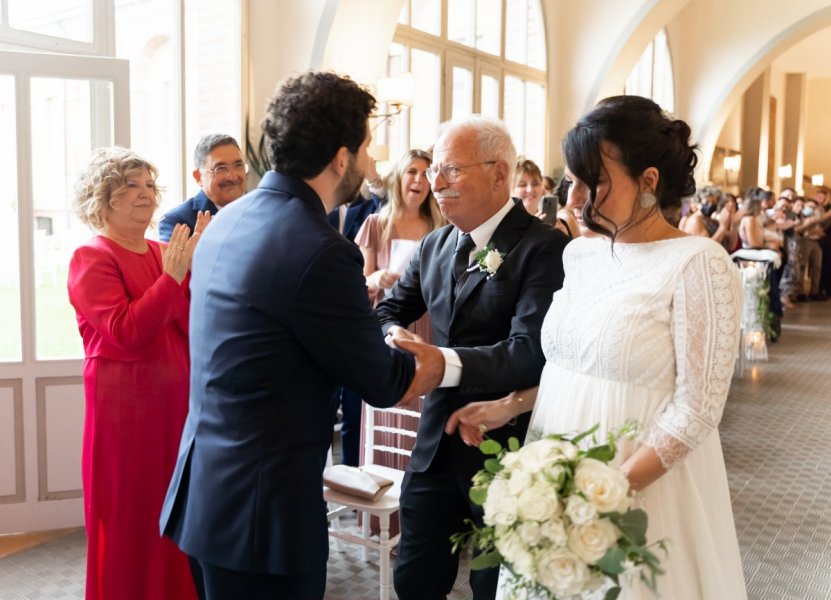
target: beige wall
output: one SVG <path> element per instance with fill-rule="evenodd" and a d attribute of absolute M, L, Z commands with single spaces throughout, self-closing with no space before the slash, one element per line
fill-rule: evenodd
<path fill-rule="evenodd" d="M 809 79 L 807 85 L 807 111 L 806 120 L 809 125 L 806 129 L 804 168 L 806 176 L 821 173 L 825 176 L 825 185 L 831 185 L 831 79 Z M 806 194 L 813 195 L 813 187 L 806 184 Z"/>

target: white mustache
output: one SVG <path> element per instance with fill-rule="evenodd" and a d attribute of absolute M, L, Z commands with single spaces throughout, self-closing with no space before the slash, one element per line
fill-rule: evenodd
<path fill-rule="evenodd" d="M 447 191 L 435 193 L 434 191 L 434 196 L 438 199 L 459 197 L 460 193 L 455 190 L 447 190 Z"/>

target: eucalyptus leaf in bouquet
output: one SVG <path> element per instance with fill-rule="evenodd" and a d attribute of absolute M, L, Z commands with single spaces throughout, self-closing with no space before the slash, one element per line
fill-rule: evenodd
<path fill-rule="evenodd" d="M 493 439 L 486 439 L 479 448 L 487 457 L 483 468 L 473 478 L 470 499 L 484 509 L 484 528 L 467 521 L 471 530 L 451 536 L 454 553 L 470 542 L 477 552 L 470 563 L 474 570 L 502 565 L 510 575 L 510 588 L 515 597 L 561 600 L 589 592 L 605 592 L 605 600 L 614 600 L 620 593 L 621 576 L 639 577 L 654 593 L 657 577 L 663 572 L 653 548 L 667 549 L 663 540 L 647 545 L 647 514 L 641 509 L 633 508 L 628 481 L 622 471 L 608 464 L 615 458 L 618 440 L 637 434 L 637 424 L 631 421 L 608 434 L 604 444 L 595 438 L 599 425 L 573 436 L 553 433 L 521 446 L 516 438 L 509 439 L 507 449 Z M 592 441 L 591 447 L 581 442 Z"/>

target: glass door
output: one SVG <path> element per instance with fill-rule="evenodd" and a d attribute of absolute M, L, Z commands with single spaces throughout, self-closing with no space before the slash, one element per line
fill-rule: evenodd
<path fill-rule="evenodd" d="M 4 258 L 0 270 L 0 310 L 4 316 L 0 328 L 0 533 L 68 527 L 83 524 L 80 460 L 84 410 L 81 345 L 74 313 L 68 302 L 66 283 L 68 262 L 73 250 L 93 234 L 78 222 L 72 211 L 72 187 L 79 172 L 88 162 L 93 149 L 111 144 L 129 145 L 129 85 L 127 61 L 108 58 L 0 51 L 0 157 L 8 167 L 9 181 L 0 195 L 0 249 Z"/>

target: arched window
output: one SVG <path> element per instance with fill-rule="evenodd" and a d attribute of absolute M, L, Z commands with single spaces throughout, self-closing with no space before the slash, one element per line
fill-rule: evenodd
<path fill-rule="evenodd" d="M 434 142 L 440 122 L 473 113 L 495 116 L 504 119 L 512 134 L 518 151 L 544 167 L 546 103 L 545 79 L 546 57 L 544 28 L 539 0 L 407 0 L 404 4 L 388 58 L 387 75 L 394 76 L 410 72 L 414 81 L 414 103 L 394 119 L 379 126 L 375 135 L 376 143 L 388 146 L 390 160 L 394 161 L 411 147 L 427 148 Z M 390 112 L 383 105 L 380 112 Z"/>
<path fill-rule="evenodd" d="M 668 112 L 674 112 L 674 81 L 671 56 L 668 45 L 666 31 L 662 29 L 649 44 L 630 74 L 625 87 L 625 94 L 645 96 L 652 99 Z"/>

